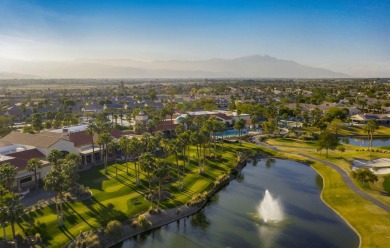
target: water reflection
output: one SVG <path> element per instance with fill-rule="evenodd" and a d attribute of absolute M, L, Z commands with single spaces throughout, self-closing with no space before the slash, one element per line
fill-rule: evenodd
<path fill-rule="evenodd" d="M 207 217 L 204 211 L 205 210 L 202 210 L 192 216 L 190 222 L 192 227 L 202 229 L 200 230 L 204 231 L 210 226 L 210 222 Z"/>
<path fill-rule="evenodd" d="M 237 181 L 237 182 L 241 183 L 245 182 L 245 176 L 242 174 L 238 174 L 236 179 Z"/>
<path fill-rule="evenodd" d="M 267 161 L 266 159 L 265 164 L 266 168 L 270 168 L 271 166 L 275 164 L 275 159 L 273 158 L 267 158 Z"/>
<path fill-rule="evenodd" d="M 323 180 L 321 176 L 319 175 L 317 175 L 315 179 L 315 183 L 318 189 L 322 190 L 323 188 Z"/>

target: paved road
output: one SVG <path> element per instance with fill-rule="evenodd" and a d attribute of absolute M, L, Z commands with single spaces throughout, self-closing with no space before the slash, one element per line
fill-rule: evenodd
<path fill-rule="evenodd" d="M 369 201 L 373 204 L 377 206 L 390 213 L 390 206 L 389 206 L 382 202 L 369 195 L 356 186 L 351 179 L 347 172 L 346 172 L 341 168 L 337 165 L 331 162 L 321 159 L 316 158 L 309 155 L 297 152 L 294 152 L 294 154 L 299 155 L 326 165 L 336 170 L 341 176 L 346 185 L 353 191 L 357 194 L 361 196 L 363 198 Z M 270 145 L 263 142 L 259 142 L 257 138 L 254 138 L 255 142 L 260 145 L 264 146 L 276 151 L 280 151 L 277 147 L 273 146 Z"/>
<path fill-rule="evenodd" d="M 38 189 L 32 191 L 22 198 L 22 201 L 21 201 L 24 205 L 24 207 L 29 207 L 35 204 L 39 201 L 44 200 L 48 200 L 54 197 L 55 195 L 54 193 L 50 191 L 46 191 L 42 189 Z"/>

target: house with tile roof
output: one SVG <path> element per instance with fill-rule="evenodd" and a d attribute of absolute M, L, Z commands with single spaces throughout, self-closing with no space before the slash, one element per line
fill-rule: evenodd
<path fill-rule="evenodd" d="M 29 160 L 33 158 L 37 158 L 42 161 L 43 167 L 37 170 L 37 176 L 38 180 L 45 177 L 51 168 L 50 164 L 45 160 L 45 155 L 37 149 L 26 146 L 22 146 L 2 142 L 7 145 L 0 147 L 0 167 L 4 163 L 9 163 L 17 168 L 17 172 L 13 186 L 13 189 L 21 192 L 25 189 L 27 189 L 35 185 L 35 178 L 33 172 L 25 171 Z"/>

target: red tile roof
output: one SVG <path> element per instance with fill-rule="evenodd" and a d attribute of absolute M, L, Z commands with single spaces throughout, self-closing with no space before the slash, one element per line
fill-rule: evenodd
<path fill-rule="evenodd" d="M 44 159 L 45 157 L 46 156 L 37 149 L 30 149 L 32 150 L 27 150 L 13 153 L 7 154 L 8 157 L 12 157 L 12 158 L 4 162 L 9 162 L 10 164 L 15 166 L 17 167 L 19 171 L 25 170 L 26 167 L 29 160 L 33 158 Z"/>

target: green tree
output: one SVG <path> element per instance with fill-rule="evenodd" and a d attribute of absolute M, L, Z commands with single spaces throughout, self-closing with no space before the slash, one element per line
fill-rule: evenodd
<path fill-rule="evenodd" d="M 114 142 L 115 141 L 110 141 L 108 144 L 108 149 L 114 156 L 114 161 L 116 173 L 116 178 L 118 178 L 118 164 L 116 163 L 117 161 L 116 156 L 117 158 L 116 154 L 117 150 L 119 147 L 118 143 Z"/>
<path fill-rule="evenodd" d="M 363 183 L 369 183 L 369 182 L 373 183 L 379 180 L 378 179 L 378 178 L 370 169 L 366 168 L 361 168 L 363 169 L 358 169 L 354 171 L 352 171 L 352 177 L 357 180 Z"/>
<path fill-rule="evenodd" d="M 31 158 L 27 163 L 27 165 L 26 170 L 34 173 L 35 183 L 35 187 L 37 190 L 38 186 L 37 171 L 37 170 L 43 167 L 43 163 L 40 159 L 36 158 Z"/>
<path fill-rule="evenodd" d="M 342 153 L 346 152 L 344 151 L 346 150 L 344 146 L 341 146 L 337 148 L 338 152 L 339 150 L 342 157 Z"/>
<path fill-rule="evenodd" d="M 241 118 L 234 124 L 234 129 L 238 130 L 239 132 L 239 136 L 240 144 L 241 146 L 241 139 L 242 131 L 245 127 L 245 120 Z"/>
<path fill-rule="evenodd" d="M 46 157 L 46 160 L 52 164 L 52 165 L 57 166 L 59 165 L 59 161 L 64 157 L 64 154 L 60 151 L 56 149 L 54 149 L 50 150 L 50 151 Z"/>
<path fill-rule="evenodd" d="M 156 163 L 155 159 L 153 157 L 150 153 L 144 153 L 140 155 L 139 161 L 140 169 L 146 173 L 147 173 L 148 181 L 148 186 L 149 192 L 150 194 L 152 189 L 151 184 L 151 175 L 155 169 Z"/>
<path fill-rule="evenodd" d="M 5 211 L 6 218 L 11 225 L 11 229 L 13 237 L 15 243 L 15 247 L 17 247 L 17 244 L 15 238 L 15 224 L 18 220 L 24 213 L 24 207 L 21 201 L 22 196 L 13 192 L 8 192 L 0 198 L 2 198 L 0 204 L 6 206 L 6 213 Z"/>
<path fill-rule="evenodd" d="M 41 115 L 40 113 L 34 113 L 32 119 L 32 127 L 35 129 L 33 130 L 40 131 L 43 127 Z"/>
<path fill-rule="evenodd" d="M 92 163 L 94 166 L 95 162 L 95 155 L 94 138 L 94 134 L 95 134 L 97 130 L 96 130 L 97 128 L 95 124 L 92 123 L 88 125 L 86 129 L 87 134 L 89 135 L 91 139 L 92 153 Z"/>
<path fill-rule="evenodd" d="M 6 228 L 8 224 L 8 207 L 5 201 L 5 195 L 9 193 L 9 191 L 5 189 L 1 184 L 0 187 L 0 224 L 3 229 L 3 238 L 6 242 L 7 241 Z"/>
<path fill-rule="evenodd" d="M 378 123 L 374 119 L 370 119 L 366 125 L 365 125 L 364 129 L 367 134 L 369 138 L 369 142 L 370 158 L 372 155 L 372 143 L 373 135 L 375 132 L 379 127 Z"/>
<path fill-rule="evenodd" d="M 332 121 L 327 128 L 329 131 L 334 132 L 336 136 L 338 135 L 338 131 L 344 128 L 344 123 L 339 119 L 336 118 L 332 120 Z"/>
<path fill-rule="evenodd" d="M 2 184 L 7 188 L 5 189 L 11 190 L 17 174 L 17 167 L 16 167 L 12 165 L 8 162 L 5 162 L 0 165 L 0 180 Z"/>
<path fill-rule="evenodd" d="M 130 151 L 130 139 L 128 137 L 124 136 L 123 136 L 118 140 L 119 147 L 121 151 L 125 156 L 126 172 L 128 176 L 128 158 Z"/>
<path fill-rule="evenodd" d="M 165 179 L 169 174 L 170 167 L 167 161 L 158 161 L 157 164 L 156 168 L 153 172 L 155 178 L 157 178 L 158 182 L 158 199 L 157 210 L 159 210 L 161 197 L 162 187 L 162 185 Z"/>
<path fill-rule="evenodd" d="M 339 138 L 337 138 L 337 136 L 333 134 L 328 131 L 323 131 L 319 136 L 319 138 L 317 142 L 317 146 L 318 150 L 326 149 L 326 157 L 328 157 L 328 150 L 335 150 L 337 146 L 339 143 Z"/>
<path fill-rule="evenodd" d="M 135 173 L 136 181 L 136 185 L 139 185 L 139 170 L 137 166 L 137 162 L 139 154 L 141 150 L 141 142 L 136 137 L 132 137 L 130 140 L 129 149 L 129 153 L 131 154 L 134 161 Z"/>
<path fill-rule="evenodd" d="M 56 193 L 55 198 L 56 202 L 57 224 L 58 226 L 62 226 L 64 217 L 63 216 L 63 211 L 62 200 L 64 192 L 69 191 L 72 187 L 72 180 L 68 173 L 66 171 L 64 166 L 53 166 L 51 170 L 49 172 L 44 179 L 45 186 L 44 184 L 45 191 L 46 190 L 51 190 L 55 192 Z"/>
<path fill-rule="evenodd" d="M 98 142 L 100 145 L 101 143 L 103 147 L 104 157 L 104 162 L 105 174 L 108 174 L 108 167 L 107 169 L 108 163 L 108 144 L 112 141 L 112 137 L 110 133 L 106 132 L 104 133 L 102 133 L 98 138 Z"/>

